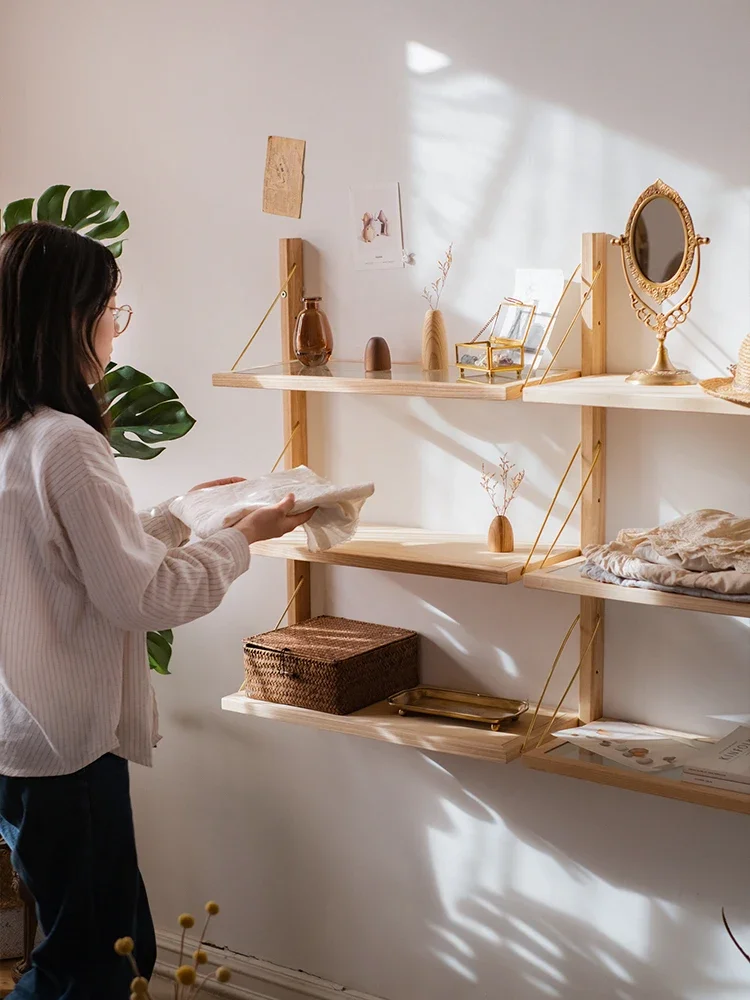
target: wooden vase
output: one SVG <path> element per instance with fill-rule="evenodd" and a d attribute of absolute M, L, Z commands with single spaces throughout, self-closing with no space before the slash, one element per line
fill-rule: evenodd
<path fill-rule="evenodd" d="M 429 372 L 445 371 L 449 368 L 447 338 L 444 320 L 441 311 L 429 309 L 425 315 L 422 333 L 422 370 Z"/>
<path fill-rule="evenodd" d="M 508 553 L 514 551 L 514 536 L 512 526 L 508 518 L 502 514 L 494 518 L 491 523 L 488 534 L 488 546 L 490 552 L 497 553 Z"/>

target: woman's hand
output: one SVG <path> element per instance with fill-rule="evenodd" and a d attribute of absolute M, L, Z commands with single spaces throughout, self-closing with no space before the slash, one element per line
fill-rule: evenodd
<path fill-rule="evenodd" d="M 189 492 L 194 492 L 199 490 L 221 486 L 243 482 L 245 481 L 244 477 L 231 477 L 203 483 L 194 486 Z"/>
<path fill-rule="evenodd" d="M 295 515 L 291 514 L 295 501 L 294 494 L 289 494 L 283 501 L 276 505 L 263 507 L 246 516 L 234 526 L 244 534 L 249 544 L 264 540 L 280 537 L 290 532 L 309 521 L 317 508 Z"/>

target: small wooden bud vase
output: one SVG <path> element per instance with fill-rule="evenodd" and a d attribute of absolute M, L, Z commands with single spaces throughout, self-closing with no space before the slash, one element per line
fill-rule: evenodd
<path fill-rule="evenodd" d="M 488 547 L 490 552 L 497 553 L 508 553 L 514 551 L 514 535 L 512 526 L 507 516 L 500 515 L 493 518 L 488 533 Z"/>
<path fill-rule="evenodd" d="M 422 333 L 422 367 L 424 371 L 430 372 L 447 370 L 449 366 L 446 330 L 442 312 L 436 309 L 428 309 L 425 315 Z"/>

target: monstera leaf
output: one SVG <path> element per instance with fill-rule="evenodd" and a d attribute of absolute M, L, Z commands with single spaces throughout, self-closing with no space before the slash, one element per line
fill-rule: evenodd
<path fill-rule="evenodd" d="M 110 363 L 98 387 L 106 406 L 106 410 L 110 423 L 110 443 L 117 457 L 126 457 L 146 460 L 154 458 L 164 451 L 164 444 L 182 437 L 191 430 L 195 422 L 173 389 L 165 383 L 153 381 L 149 376 L 129 366 L 116 366 Z"/>
<path fill-rule="evenodd" d="M 194 425 L 195 421 L 179 400 L 173 389 L 166 384 L 154 382 L 149 376 L 129 366 L 117 366 L 110 363 L 99 385 L 98 389 L 110 420 L 110 443 L 116 456 L 151 460 L 163 451 L 165 447 L 151 447 L 156 442 L 165 442 L 184 436 Z M 168 668 L 172 655 L 173 632 L 169 630 L 147 632 L 147 645 L 149 665 L 152 670 L 165 675 L 171 674 Z"/>
<path fill-rule="evenodd" d="M 101 242 L 109 248 L 114 257 L 119 257 L 122 252 L 123 242 L 120 238 L 129 229 L 129 220 L 125 211 L 118 211 L 119 203 L 103 190 L 84 189 L 71 191 L 70 185 L 55 185 L 46 190 L 36 201 L 32 198 L 21 199 L 9 204 L 2 214 L 2 224 L 5 231 L 9 230 L 20 223 L 32 221 L 47 221 L 73 229 Z"/>
<path fill-rule="evenodd" d="M 168 668 L 172 654 L 173 630 L 152 631 L 147 634 L 147 644 L 149 663 L 150 668 L 160 674 L 165 675 L 171 674 Z"/>

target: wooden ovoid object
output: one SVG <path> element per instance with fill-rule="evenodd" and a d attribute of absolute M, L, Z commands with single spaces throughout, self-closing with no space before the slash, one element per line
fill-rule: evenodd
<path fill-rule="evenodd" d="M 364 358 L 364 366 L 366 372 L 386 372 L 391 370 L 391 356 L 389 346 L 386 340 L 381 337 L 373 337 L 367 342 Z"/>
<path fill-rule="evenodd" d="M 442 311 L 429 309 L 425 315 L 422 333 L 422 369 L 429 372 L 447 370 L 449 366 L 447 336 Z"/>
<path fill-rule="evenodd" d="M 488 547 L 491 552 L 496 553 L 506 553 L 514 551 L 514 535 L 511 523 L 506 515 L 497 515 L 491 522 L 488 534 Z"/>

